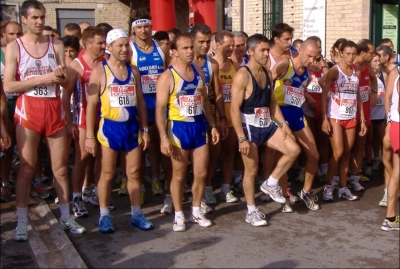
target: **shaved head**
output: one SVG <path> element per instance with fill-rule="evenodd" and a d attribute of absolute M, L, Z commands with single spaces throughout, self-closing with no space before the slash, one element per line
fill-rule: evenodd
<path fill-rule="evenodd" d="M 314 40 L 309 39 L 309 40 L 304 41 L 301 46 L 301 49 L 304 50 L 309 49 L 307 48 L 314 49 L 319 49 L 318 45 L 317 44 Z"/>
<path fill-rule="evenodd" d="M 16 22 L 8 22 L 4 27 L 3 37 L 5 38 L 6 44 L 7 44 L 22 36 L 23 34 L 22 28 L 20 24 Z"/>

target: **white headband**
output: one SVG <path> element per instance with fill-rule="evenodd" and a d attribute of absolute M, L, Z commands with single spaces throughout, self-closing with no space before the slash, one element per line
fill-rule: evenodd
<path fill-rule="evenodd" d="M 129 38 L 125 31 L 123 29 L 117 28 L 118 29 L 114 29 L 108 32 L 106 39 L 106 43 L 109 44 L 110 44 L 119 38 Z"/>
<path fill-rule="evenodd" d="M 141 24 L 147 24 L 151 25 L 151 20 L 145 19 L 141 19 L 137 20 L 133 22 L 132 23 L 131 28 L 133 28 L 138 25 Z"/>

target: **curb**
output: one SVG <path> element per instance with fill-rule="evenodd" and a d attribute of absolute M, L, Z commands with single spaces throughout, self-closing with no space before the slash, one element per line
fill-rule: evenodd
<path fill-rule="evenodd" d="M 33 207 L 29 207 L 28 216 L 30 223 L 28 226 L 29 244 L 36 260 L 36 262 L 39 268 L 87 268 L 86 264 L 85 264 L 77 251 L 64 231 L 59 228 L 59 224 L 57 220 L 47 204 L 44 200 L 38 199 L 38 204 Z"/>

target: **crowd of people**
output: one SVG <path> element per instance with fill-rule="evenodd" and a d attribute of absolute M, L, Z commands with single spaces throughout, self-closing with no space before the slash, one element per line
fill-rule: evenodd
<path fill-rule="evenodd" d="M 395 215 L 399 193 L 399 121 L 399 87 L 400 67 L 391 40 L 383 39 L 377 47 L 368 38 L 355 42 L 342 38 L 333 43 L 328 61 L 322 54 L 322 41 L 316 36 L 292 42 L 294 29 L 286 23 L 278 23 L 273 27 L 270 39 L 261 34 L 248 35 L 243 32 L 218 31 L 214 34 L 206 24 L 195 24 L 187 34 L 173 28 L 169 32 L 153 31 L 150 13 L 145 9 L 135 10 L 131 16 L 131 34 L 103 22 L 93 27 L 87 22 L 66 24 L 60 39 L 60 31 L 45 25 L 46 10 L 39 1 L 27 0 L 20 6 L 21 21 L 26 27 L 25 34 L 18 22 L 9 22 L 2 26 L 1 75 L 1 146 L 3 154 L 1 160 L 1 201 L 10 201 L 12 194 L 10 182 L 13 158 L 20 159 L 15 189 L 18 222 L 13 238 L 17 241 L 27 241 L 27 212 L 30 193 L 45 199 L 51 195 L 42 183 L 41 161 L 48 151 L 60 213 L 60 227 L 73 233 L 82 233 L 86 231 L 71 214 L 69 188 L 68 163 L 72 150 L 72 212 L 76 218 L 87 216 L 86 202 L 100 207 L 99 233 L 114 233 L 111 212 L 115 208 L 111 196 L 111 187 L 116 174 L 121 178 L 118 195 L 129 195 L 131 208 L 130 225 L 149 231 L 155 227 L 140 210 L 146 199 L 144 181 L 150 182 L 153 195 L 166 195 L 160 213 L 174 214 L 173 231 L 185 231 L 185 215 L 182 210 L 183 193 L 192 192 L 192 208 L 189 220 L 206 228 L 213 223 L 204 216 L 213 210 L 210 206 L 217 203 L 212 184 L 218 163 L 222 171 L 221 200 L 228 203 L 238 202 L 237 193 L 243 193 L 247 204 L 246 222 L 254 226 L 267 226 L 267 221 L 255 204 L 256 185 L 260 184 L 261 201 L 272 200 L 281 204 L 281 212 L 293 212 L 292 204 L 302 201 L 309 210 L 320 210 L 318 196 L 312 192 L 315 177 L 326 184 L 321 199 L 332 202 L 336 189 L 338 198 L 354 201 L 359 197 L 353 193 L 364 191 L 362 181 L 369 180 L 373 170 L 379 170 L 381 158 L 384 165 L 385 189 L 379 205 L 388 207 L 381 229 L 386 231 L 399 230 L 400 217 Z M 288 171 L 297 162 L 299 171 L 296 180 L 304 186 L 296 195 L 291 192 Z M 193 182 L 187 180 L 188 164 L 192 166 Z M 152 177 L 146 176 L 147 155 Z M 367 163 L 363 169 L 364 155 Z"/>

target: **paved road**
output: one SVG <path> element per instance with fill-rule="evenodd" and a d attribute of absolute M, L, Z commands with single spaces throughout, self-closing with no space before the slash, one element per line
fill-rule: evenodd
<path fill-rule="evenodd" d="M 113 197 L 116 208 L 112 213 L 116 233 L 109 235 L 99 234 L 97 225 L 99 214 L 99 209 L 87 204 L 90 216 L 77 220 L 87 228 L 87 234 L 81 235 L 67 234 L 89 268 L 113 268 L 128 267 L 132 268 L 153 267 L 259 267 L 376 267 L 399 268 L 399 232 L 385 232 L 380 229 L 386 210 L 377 205 L 383 194 L 383 181 L 376 171 L 371 181 L 362 184 L 367 188 L 359 201 L 336 200 L 332 203 L 320 202 L 321 211 L 309 211 L 300 203 L 294 206 L 295 212 L 290 214 L 280 212 L 278 204 L 274 202 L 264 203 L 257 201 L 260 211 L 264 213 L 269 223 L 268 227 L 254 227 L 244 222 L 246 207 L 243 196 L 240 203 L 233 204 L 219 203 L 214 207 L 214 213 L 207 215 L 213 222 L 213 227 L 204 228 L 186 221 L 187 230 L 183 233 L 172 232 L 173 215 L 163 215 L 158 213 L 164 197 L 153 197 L 148 189 L 148 201 L 142 209 L 155 225 L 154 231 L 142 231 L 129 225 L 130 210 L 128 197 L 117 197 L 118 186 L 114 186 Z M 322 183 L 316 181 L 315 185 L 320 201 L 322 196 Z M 190 196 L 183 209 L 188 220 L 190 212 Z M 292 183 L 292 190 L 297 192 L 301 188 L 299 184 Z M 59 216 L 58 210 L 53 210 L 55 216 Z M 52 209 L 57 207 L 53 204 L 49 204 Z M 219 194 L 217 189 L 214 193 Z"/>

